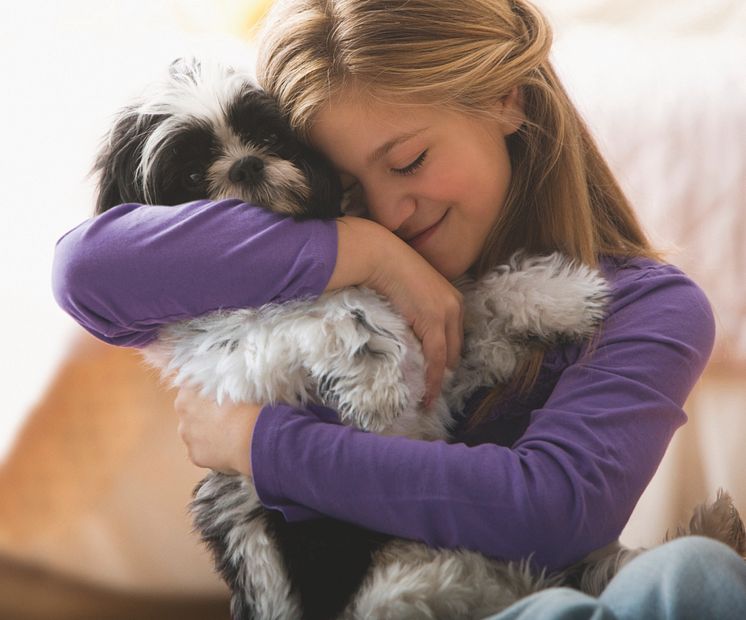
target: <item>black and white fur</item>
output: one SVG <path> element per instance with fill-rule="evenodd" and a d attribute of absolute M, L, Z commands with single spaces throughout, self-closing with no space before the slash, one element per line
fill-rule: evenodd
<path fill-rule="evenodd" d="M 532 343 L 553 344 L 560 340 L 583 340 L 591 336 L 603 318 L 608 289 L 599 273 L 556 254 L 544 257 L 519 256 L 480 280 L 460 282 L 466 307 L 463 364 L 448 378 L 442 395 L 428 413 L 418 407 L 424 392 L 424 360 L 417 338 L 384 298 L 365 288 L 342 289 L 310 300 L 212 314 L 168 325 L 144 354 L 176 385 L 194 384 L 219 401 L 283 402 L 294 405 L 315 402 L 334 407 L 343 423 L 370 431 L 427 440 L 447 439 L 453 422 L 450 411 L 460 411 L 466 399 L 479 387 L 507 382 Z M 262 507 L 250 478 L 212 473 L 196 488 L 192 509 L 197 530 L 213 552 L 218 570 L 231 588 L 233 619 L 481 618 L 501 610 L 519 598 L 559 581 L 532 574 L 527 565 L 496 562 L 472 551 L 432 549 L 421 543 L 400 540 L 328 518 L 288 524 L 280 513 Z M 334 217 L 340 213 L 341 190 L 336 176 L 325 159 L 297 140 L 271 98 L 259 89 L 247 74 L 210 63 L 176 61 L 164 81 L 120 114 L 96 162 L 100 189 L 96 210 L 99 214 L 123 202 L 139 202 L 172 205 L 202 198 L 238 198 L 293 217 Z M 596 559 L 572 573 L 579 585 L 609 580 L 609 560 L 596 572 Z M 615 549 L 616 565 L 628 556 Z"/>
<path fill-rule="evenodd" d="M 236 198 L 259 205 L 272 204 L 272 211 L 296 217 L 335 217 L 338 213 L 341 190 L 339 180 L 323 157 L 299 141 L 288 126 L 271 97 L 255 86 L 246 73 L 216 64 L 178 59 L 170 66 L 167 78 L 152 85 L 140 100 L 120 112 L 99 154 L 94 170 L 99 173 L 96 213 L 100 213 L 120 203 L 135 202 L 164 205 L 175 205 L 208 197 L 213 199 Z"/>

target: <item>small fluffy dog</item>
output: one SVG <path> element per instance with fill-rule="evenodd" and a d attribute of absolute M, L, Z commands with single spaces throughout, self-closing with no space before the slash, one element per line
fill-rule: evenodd
<path fill-rule="evenodd" d="M 418 408 L 424 392 L 424 361 L 418 339 L 386 300 L 366 288 L 347 288 L 315 299 L 212 314 L 166 326 L 144 355 L 176 385 L 191 382 L 219 401 L 284 402 L 298 406 L 312 402 L 334 407 L 343 423 L 374 432 L 428 440 L 447 439 L 452 425 L 451 411 L 460 411 L 466 399 L 479 387 L 507 382 L 532 343 L 550 345 L 561 340 L 583 340 L 592 335 L 603 316 L 608 289 L 599 273 L 556 254 L 545 257 L 518 256 L 481 280 L 461 282 L 466 308 L 463 361 L 430 412 Z M 561 581 L 531 574 L 527 565 L 496 562 L 470 551 L 432 549 L 420 543 L 396 539 L 329 518 L 288 524 L 279 512 L 267 510 L 259 503 L 251 479 L 211 472 L 196 489 L 192 509 L 197 529 L 214 554 L 217 568 L 231 589 L 233 619 L 428 618 L 480 618 L 497 612 L 521 597 Z M 99 175 L 98 214 L 125 201 L 172 205 L 202 198 L 238 198 L 290 216 L 322 218 L 341 215 L 342 193 L 337 176 L 323 157 L 298 141 L 272 98 L 258 88 L 249 75 L 217 64 L 180 60 L 171 65 L 168 76 L 143 98 L 120 113 L 94 166 Z M 616 548 L 575 568 L 564 576 L 590 591 L 605 584 L 619 565 L 637 552 Z"/>

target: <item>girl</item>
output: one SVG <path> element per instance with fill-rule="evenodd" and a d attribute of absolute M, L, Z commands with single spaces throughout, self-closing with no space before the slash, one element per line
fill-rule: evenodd
<path fill-rule="evenodd" d="M 442 547 L 465 547 L 507 561 L 531 557 L 538 568 L 560 569 L 617 539 L 678 426 L 686 420 L 682 405 L 708 360 L 714 337 L 713 315 L 703 292 L 678 269 L 660 261 L 548 61 L 551 33 L 542 15 L 524 0 L 291 0 L 277 5 L 266 25 L 259 64 L 260 83 L 280 101 L 298 132 L 330 158 L 348 185 L 355 185 L 369 217 L 297 223 L 236 201 L 198 202 L 170 208 L 124 204 L 74 229 L 58 242 L 54 278 L 57 301 L 87 329 L 109 343 L 139 347 L 154 339 L 161 325 L 221 308 L 256 306 L 361 283 L 386 295 L 414 327 L 427 358 L 427 402 L 437 395 L 446 365 L 457 364 L 462 338 L 461 296 L 449 282 L 467 271 L 478 276 L 522 249 L 534 254 L 559 251 L 602 269 L 614 288 L 606 320 L 592 346 L 566 346 L 534 355 L 510 390 L 486 386 L 461 412 L 452 444 L 371 435 L 340 425 L 333 410 L 252 403 L 216 405 L 183 388 L 176 401 L 181 434 L 196 465 L 252 475 L 262 502 L 294 521 L 325 514 L 376 530 Z M 505 612 L 505 617 L 537 617 L 537 609 L 596 608 L 607 604 L 560 590 L 536 595 Z M 715 543 L 692 538 L 673 547 L 678 557 L 706 557 L 732 560 L 735 554 Z M 724 604 L 746 609 L 746 577 L 728 568 L 734 594 Z M 680 566 L 668 554 L 645 559 L 659 566 Z M 650 611 L 653 597 L 639 591 L 630 598 Z"/>

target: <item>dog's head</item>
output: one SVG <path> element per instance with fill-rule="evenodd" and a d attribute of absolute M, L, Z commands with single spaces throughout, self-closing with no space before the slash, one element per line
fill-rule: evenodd
<path fill-rule="evenodd" d="M 118 204 L 128 202 L 173 205 L 206 198 L 214 199 L 235 198 L 295 217 L 327 218 L 339 216 L 342 191 L 338 176 L 323 156 L 301 142 L 295 135 L 272 97 L 258 87 L 249 75 L 221 65 L 189 60 L 177 60 L 172 64 L 165 81 L 153 86 L 147 96 L 120 112 L 96 160 L 94 170 L 99 180 L 96 213 L 101 213 Z"/>

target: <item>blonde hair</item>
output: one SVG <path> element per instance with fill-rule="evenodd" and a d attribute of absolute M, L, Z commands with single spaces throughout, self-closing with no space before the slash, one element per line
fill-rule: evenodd
<path fill-rule="evenodd" d="M 306 139 L 318 110 L 335 94 L 353 86 L 380 100 L 424 103 L 480 116 L 516 89 L 526 118 L 520 130 L 507 138 L 513 175 L 506 201 L 473 270 L 478 276 L 521 250 L 537 254 L 559 251 L 586 264 L 596 265 L 600 255 L 658 257 L 643 232 L 632 209 L 576 109 L 561 84 L 548 58 L 553 32 L 541 12 L 526 0 L 279 0 L 269 14 L 261 37 L 258 70 L 259 83 L 277 98 L 297 131 Z M 535 381 L 543 354 L 538 350 L 525 364 L 520 390 L 528 389 Z M 502 390 L 495 390 L 480 408 L 479 417 L 496 399 Z"/>

